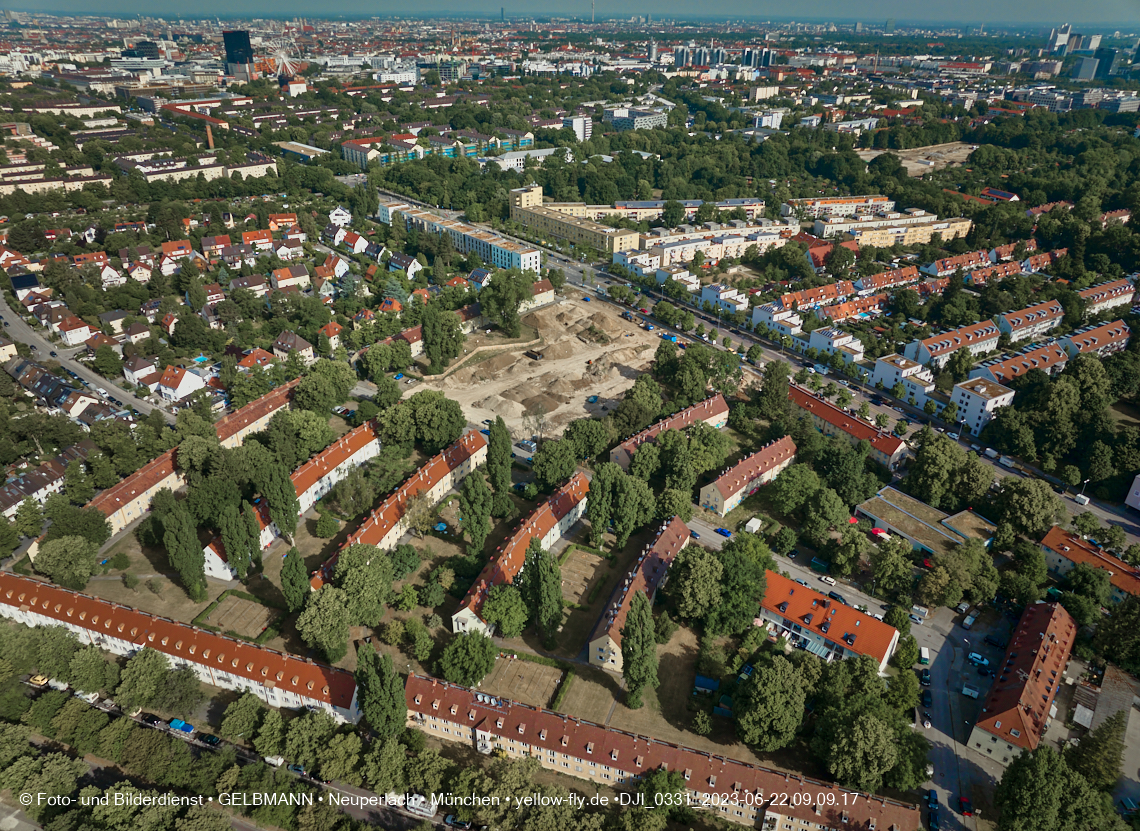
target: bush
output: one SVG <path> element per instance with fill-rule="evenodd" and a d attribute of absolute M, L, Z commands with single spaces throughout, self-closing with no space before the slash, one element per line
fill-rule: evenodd
<path fill-rule="evenodd" d="M 663 612 L 656 618 L 655 625 L 655 640 L 657 644 L 667 644 L 679 627 L 670 617 L 667 612 Z"/>
<path fill-rule="evenodd" d="M 315 528 L 315 535 L 320 538 L 329 539 L 335 537 L 339 530 L 339 521 L 330 513 L 322 513 L 317 521 Z"/>
<path fill-rule="evenodd" d="M 122 575 L 122 579 L 124 586 L 136 592 L 140 582 L 140 578 L 133 573 L 127 572 Z"/>
<path fill-rule="evenodd" d="M 157 596 L 161 597 L 163 592 L 163 585 L 161 580 L 157 578 L 149 578 L 145 584 L 147 589 Z"/>
<path fill-rule="evenodd" d="M 111 560 L 109 564 L 111 569 L 123 571 L 131 567 L 131 563 L 130 559 L 125 552 L 119 550 Z"/>

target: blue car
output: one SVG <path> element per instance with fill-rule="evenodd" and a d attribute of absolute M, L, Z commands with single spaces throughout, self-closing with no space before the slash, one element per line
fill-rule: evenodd
<path fill-rule="evenodd" d="M 732 534 L 728 529 L 724 528 L 718 528 L 714 530 L 718 534 L 726 538 L 731 538 Z"/>
<path fill-rule="evenodd" d="M 483 429 L 479 431 L 479 432 L 487 436 L 490 436 L 490 431 L 487 429 Z"/>
<path fill-rule="evenodd" d="M 581 299 L 585 302 L 591 302 L 591 298 L 587 296 L 585 296 Z"/>
<path fill-rule="evenodd" d="M 693 530 L 690 530 L 690 533 L 694 540 L 695 539 L 700 539 L 700 537 L 699 533 Z"/>
<path fill-rule="evenodd" d="M 394 380 L 400 380 L 404 378 L 404 377 L 403 373 L 398 373 L 394 376 Z"/>

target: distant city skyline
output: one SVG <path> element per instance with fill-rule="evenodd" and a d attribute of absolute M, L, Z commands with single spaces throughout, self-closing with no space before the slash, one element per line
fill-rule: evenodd
<path fill-rule="evenodd" d="M 982 24 L 1048 28 L 1066 23 L 1081 26 L 1140 29 L 1140 6 L 1133 0 L 1108 0 L 1075 6 L 1065 0 L 1019 0 L 999 5 L 988 0 L 961 0 L 951 5 L 925 7 L 923 18 L 915 17 L 916 5 L 908 0 L 880 0 L 867 6 L 862 16 L 853 16 L 851 4 L 842 0 L 822 0 L 804 11 L 804 16 L 790 14 L 785 3 L 726 0 L 718 5 L 716 13 L 695 14 L 692 3 L 670 0 L 649 3 L 637 0 L 617 0 L 597 9 L 598 19 L 650 14 L 657 18 L 700 19 L 729 18 L 820 23 L 860 20 L 871 25 L 893 17 L 899 26 L 931 24 L 969 26 Z M 97 5 L 85 0 L 38 0 L 32 8 L 16 4 L 9 7 L 16 11 L 65 14 L 144 15 L 191 19 L 218 16 L 280 17 L 397 16 L 411 12 L 410 8 L 376 3 L 371 0 L 328 0 L 319 4 L 308 0 L 249 0 L 235 4 L 230 0 L 199 0 L 191 9 L 172 0 L 101 0 Z M 413 7 L 416 16 L 444 15 L 498 17 L 502 1 L 422 0 Z M 550 4 L 540 2 L 505 6 L 507 15 L 590 17 L 590 0 Z"/>

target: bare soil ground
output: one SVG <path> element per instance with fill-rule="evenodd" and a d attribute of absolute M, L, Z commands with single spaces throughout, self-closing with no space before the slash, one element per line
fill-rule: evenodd
<path fill-rule="evenodd" d="M 206 623 L 224 631 L 233 632 L 241 636 L 252 640 L 258 637 L 278 615 L 277 611 L 270 608 L 230 594 L 217 605 L 205 619 Z"/>
<path fill-rule="evenodd" d="M 479 685 L 481 692 L 538 707 L 548 707 L 563 675 L 560 669 L 517 659 L 508 656 L 497 658 L 492 670 Z"/>
<path fill-rule="evenodd" d="M 857 150 L 858 157 L 868 162 L 885 152 L 894 153 L 906 169 L 909 176 L 917 177 L 929 172 L 943 169 L 952 166 L 960 166 L 966 163 L 967 158 L 975 146 L 961 142 L 948 143 L 904 150 Z"/>
<path fill-rule="evenodd" d="M 586 601 L 590 590 L 599 579 L 604 579 L 606 572 L 606 560 L 594 553 L 580 549 L 575 549 L 561 568 L 563 598 L 568 603 L 587 605 Z"/>
<path fill-rule="evenodd" d="M 522 351 L 504 351 L 468 367 L 464 367 L 443 379 L 425 378 L 424 386 L 442 391 L 462 405 L 469 420 L 476 422 L 502 416 L 516 437 L 523 437 L 523 414 L 541 407 L 547 414 L 547 436 L 558 436 L 573 419 L 600 414 L 604 408 L 613 408 L 651 361 L 659 338 L 620 318 L 616 310 L 604 303 L 588 303 L 571 296 L 551 306 L 526 314 L 522 323 L 534 329 L 543 340 L 543 361 L 527 359 Z M 587 404 L 588 396 L 599 395 L 597 404 Z"/>

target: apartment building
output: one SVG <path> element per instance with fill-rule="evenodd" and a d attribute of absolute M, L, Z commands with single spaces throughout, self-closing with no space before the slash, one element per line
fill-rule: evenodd
<path fill-rule="evenodd" d="M 1077 292 L 1085 303 L 1085 313 L 1086 317 L 1100 314 L 1121 306 L 1130 306 L 1135 292 L 1135 287 L 1130 278 L 1122 278 L 1118 280 L 1105 282 Z"/>
<path fill-rule="evenodd" d="M 1018 242 L 1013 242 L 1001 246 L 997 246 L 989 252 L 991 262 L 998 263 L 1013 260 L 1019 244 Z M 1024 250 L 1027 254 L 1031 254 L 1037 251 L 1037 242 L 1035 238 L 1031 238 L 1022 242 L 1024 245 Z"/>
<path fill-rule="evenodd" d="M 995 679 L 967 742 L 969 748 L 1005 766 L 1023 752 L 1036 749 L 1053 718 L 1053 710 L 1057 692 L 1066 682 L 1065 674 L 1078 627 L 1071 615 L 1060 604 L 1037 602 L 1025 610 L 1011 638 L 1006 654 L 1000 663 L 1001 674 Z"/>
<path fill-rule="evenodd" d="M 950 554 L 968 540 L 978 539 L 988 546 L 996 531 L 996 525 L 968 508 L 955 514 L 951 515 L 898 490 L 890 485 L 881 489 L 876 495 L 857 506 L 855 515 L 870 519 L 874 525 L 906 540 L 917 550 L 925 555 Z"/>
<path fill-rule="evenodd" d="M 1067 363 L 1069 355 L 1058 343 L 1049 343 L 1044 345 L 1025 349 L 1021 352 L 1011 356 L 1006 356 L 989 361 L 970 371 L 969 375 L 970 379 L 980 377 L 988 379 L 1004 386 L 1008 386 L 1012 380 L 1023 375 L 1032 369 L 1039 369 L 1049 375 L 1055 375 L 1061 372 Z"/>
<path fill-rule="evenodd" d="M 843 301 L 857 293 L 855 287 L 851 281 L 838 281 L 827 285 L 786 293 L 780 296 L 779 301 L 781 306 L 786 309 L 804 310 Z"/>
<path fill-rule="evenodd" d="M 781 205 L 781 216 L 787 217 L 804 215 L 811 218 L 836 217 L 844 217 L 894 211 L 895 202 L 882 195 L 818 198 L 791 199 Z"/>
<path fill-rule="evenodd" d="M 982 267 L 971 270 L 965 276 L 965 284 L 979 287 L 994 282 L 999 282 L 1007 278 L 1021 273 L 1021 267 L 1019 263 L 1013 262 L 1002 262 L 997 264 Z"/>
<path fill-rule="evenodd" d="M 1021 310 L 1000 315 L 994 319 L 1001 332 L 1007 334 L 1012 342 L 1040 337 L 1058 327 L 1064 315 L 1064 309 L 1058 300 L 1052 300 L 1036 304 Z"/>
<path fill-rule="evenodd" d="M 537 248 L 517 244 L 496 234 L 459 221 L 443 219 L 427 211 L 420 210 L 401 203 L 391 203 L 381 202 L 376 218 L 387 225 L 395 221 L 404 221 L 407 227 L 434 234 L 448 234 L 456 251 L 463 254 L 474 252 L 486 263 L 496 268 L 538 272 L 541 268 L 541 254 Z"/>
<path fill-rule="evenodd" d="M 757 623 L 773 635 L 784 638 L 794 646 L 802 648 L 828 662 L 866 655 L 872 657 L 878 665 L 880 674 L 885 674 L 889 660 L 898 645 L 899 632 L 893 627 L 853 607 L 832 599 L 777 572 L 769 570 L 766 574 L 766 589 Z"/>
<path fill-rule="evenodd" d="M 933 366 L 940 369 L 948 362 L 952 354 L 962 348 L 967 348 L 974 358 L 997 349 L 1000 336 L 1000 331 L 995 323 L 989 320 L 979 322 L 908 343 L 904 348 L 903 353 L 905 357 L 920 364 Z"/>
<path fill-rule="evenodd" d="M 957 421 L 973 435 L 978 436 L 982 430 L 993 418 L 996 411 L 1002 407 L 1008 406 L 1013 402 L 1014 391 L 997 383 L 979 377 L 970 379 L 955 385 L 951 393 L 950 400 L 958 406 Z"/>
<path fill-rule="evenodd" d="M 920 281 L 922 276 L 914 265 L 901 268 L 891 269 L 877 274 L 864 276 L 855 281 L 854 285 L 860 295 L 872 294 L 903 287 Z"/>
<path fill-rule="evenodd" d="M 863 343 L 852 334 L 833 327 L 822 327 L 812 331 L 809 336 L 808 346 L 815 349 L 822 355 L 828 356 L 839 352 L 846 362 L 858 362 L 863 360 L 865 352 Z"/>
<path fill-rule="evenodd" d="M 663 128 L 668 125 L 668 114 L 664 112 L 630 108 L 605 109 L 603 120 L 609 122 L 615 130 L 619 132 L 644 129 Z"/>
<path fill-rule="evenodd" d="M 821 319 L 837 323 L 855 317 L 869 318 L 880 313 L 890 304 L 891 295 L 885 292 L 856 298 L 819 307 L 816 311 L 817 316 Z"/>
<path fill-rule="evenodd" d="M 1034 254 L 1030 256 L 1021 262 L 1021 270 L 1029 274 L 1041 272 L 1054 264 L 1067 254 L 1067 249 L 1058 249 L 1053 251 Z"/>
<path fill-rule="evenodd" d="M 591 220 L 573 216 L 556 209 L 542 206 L 542 186 L 532 187 L 515 189 L 510 192 L 511 199 L 510 214 L 511 219 L 525 226 L 534 233 L 568 241 L 580 246 L 585 246 L 610 255 L 616 252 L 638 249 L 639 233 L 632 230 L 611 228 Z"/>
<path fill-rule="evenodd" d="M 429 504 L 436 504 L 478 466 L 486 460 L 488 444 L 486 439 L 480 432 L 470 431 L 431 459 L 372 511 L 369 517 L 345 542 L 342 548 L 356 544 L 374 545 L 385 550 L 393 549 L 406 532 L 405 511 L 409 500 L 422 494 Z M 312 576 L 310 583 L 312 590 L 319 590 L 331 576 L 338 555 L 334 554 Z"/>
<path fill-rule="evenodd" d="M 713 284 L 702 288 L 700 298 L 701 303 L 708 302 L 714 306 L 731 313 L 747 311 L 748 307 L 747 297 L 738 290 L 725 284 Z"/>
<path fill-rule="evenodd" d="M 307 289 L 311 284 L 311 279 L 308 269 L 305 265 L 294 265 L 276 269 L 271 272 L 270 283 L 273 289 L 281 290 L 287 288 Z M 264 294 L 264 284 L 262 294 Z"/>
<path fill-rule="evenodd" d="M 660 527 L 653 541 L 644 548 L 633 567 L 615 588 L 588 641 L 588 658 L 592 665 L 617 673 L 623 672 L 622 642 L 625 623 L 635 594 L 642 591 L 652 604 L 657 590 L 664 585 L 673 560 L 689 542 L 691 534 L 686 524 L 676 515 Z"/>
<path fill-rule="evenodd" d="M 927 245 L 936 234 L 944 241 L 963 238 L 969 234 L 973 226 L 972 221 L 963 217 L 941 219 L 933 216 L 907 224 L 873 224 L 875 220 L 865 223 L 854 223 L 846 234 L 861 246 L 888 247 L 895 245 Z"/>
<path fill-rule="evenodd" d="M 90 453 L 96 449 L 94 442 L 86 439 L 73 446 L 66 448 L 57 455 L 32 470 L 23 472 L 9 479 L 0 488 L 0 512 L 6 519 L 11 520 L 15 517 L 21 502 L 26 498 L 30 498 L 42 505 L 50 495 L 63 491 L 66 469 L 72 460 L 85 461 Z"/>
<path fill-rule="evenodd" d="M 355 682 L 352 673 L 213 632 L 11 573 L 0 573 L 0 616 L 31 627 L 61 627 L 73 633 L 81 643 L 93 645 L 117 656 L 130 656 L 147 647 L 165 655 L 173 668 L 190 667 L 202 683 L 237 692 L 251 691 L 269 707 L 324 711 L 340 722 L 356 723 L 360 719 Z"/>
<path fill-rule="evenodd" d="M 722 429 L 727 423 L 729 413 L 727 403 L 722 394 L 717 394 L 670 416 L 631 436 L 611 450 L 609 460 L 627 470 L 637 449 L 646 442 L 654 442 L 659 434 L 667 430 L 683 430 L 699 421 L 704 422 L 715 429 Z"/>
<path fill-rule="evenodd" d="M 491 637 L 495 625 L 486 621 L 480 616 L 483 605 L 492 586 L 510 584 L 524 567 L 528 547 L 533 539 L 537 539 L 543 549 L 548 551 L 578 520 L 585 512 L 590 482 L 582 472 L 576 472 L 567 483 L 558 489 L 546 502 L 539 506 L 503 544 L 475 580 L 452 618 L 452 628 L 455 633 L 477 631 Z"/>
<path fill-rule="evenodd" d="M 306 364 L 311 363 L 316 359 L 312 345 L 302 337 L 291 331 L 286 330 L 280 333 L 272 346 L 273 355 L 281 360 L 287 360 L 290 354 L 296 352 Z"/>
<path fill-rule="evenodd" d="M 966 271 L 988 265 L 990 261 L 988 251 L 977 251 L 937 260 L 920 268 L 923 273 L 937 277 L 944 277 L 952 275 L 960 269 Z"/>
<path fill-rule="evenodd" d="M 1102 358 L 1120 351 L 1126 348 L 1130 339 L 1130 328 L 1122 319 L 1107 323 L 1087 326 L 1059 339 L 1060 346 L 1072 357 L 1078 354 L 1092 354 Z"/>
<path fill-rule="evenodd" d="M 671 265 L 663 267 L 656 268 L 655 277 L 657 282 L 660 286 L 669 280 L 673 280 L 691 293 L 697 292 L 701 285 L 699 277 L 692 274 L 686 266 L 680 265 Z"/>
<path fill-rule="evenodd" d="M 1048 570 L 1057 577 L 1064 577 L 1079 563 L 1108 572 L 1110 581 L 1110 602 L 1119 604 L 1132 596 L 1140 596 L 1140 575 L 1135 568 L 1109 553 L 1091 541 L 1060 526 L 1053 526 L 1041 542 Z"/>
<path fill-rule="evenodd" d="M 300 507 L 300 514 L 304 515 L 317 501 L 327 495 L 334 485 L 345 477 L 351 470 L 360 466 L 380 453 L 381 444 L 375 421 L 371 420 L 347 433 L 299 467 L 291 476 Z"/>
<path fill-rule="evenodd" d="M 920 407 L 934 389 L 934 378 L 930 371 L 921 364 L 897 354 L 893 354 L 877 358 L 870 383 L 887 391 L 893 390 L 898 384 L 902 385 L 905 391 L 901 398 L 906 399 L 913 399 Z"/>
<path fill-rule="evenodd" d="M 733 823 L 764 829 L 879 829 L 883 831 L 913 831 L 922 825 L 918 807 L 873 795 L 855 794 L 836 785 L 754 765 L 523 704 L 423 676 L 410 675 L 405 686 L 408 725 L 444 741 L 455 741 L 488 755 L 497 750 L 511 758 L 534 758 L 544 768 L 606 786 L 633 786 L 646 775 L 662 769 L 682 773 L 692 804 L 710 804 L 713 814 Z"/>
<path fill-rule="evenodd" d="M 752 323 L 754 328 L 762 323 L 771 332 L 791 337 L 802 334 L 803 320 L 796 312 L 777 303 L 768 303 L 753 308 Z"/>
<path fill-rule="evenodd" d="M 813 425 L 825 435 L 844 435 L 853 445 L 865 439 L 871 446 L 871 458 L 890 469 L 894 469 L 905 453 L 906 445 L 900 438 L 877 428 L 821 398 L 813 395 L 810 391 L 793 384 L 789 388 L 789 401 L 812 419 Z"/>
<path fill-rule="evenodd" d="M 771 481 L 795 461 L 796 447 L 790 436 L 786 436 L 772 442 L 730 467 L 700 491 L 700 506 L 723 517 L 739 505 L 745 496 Z"/>

